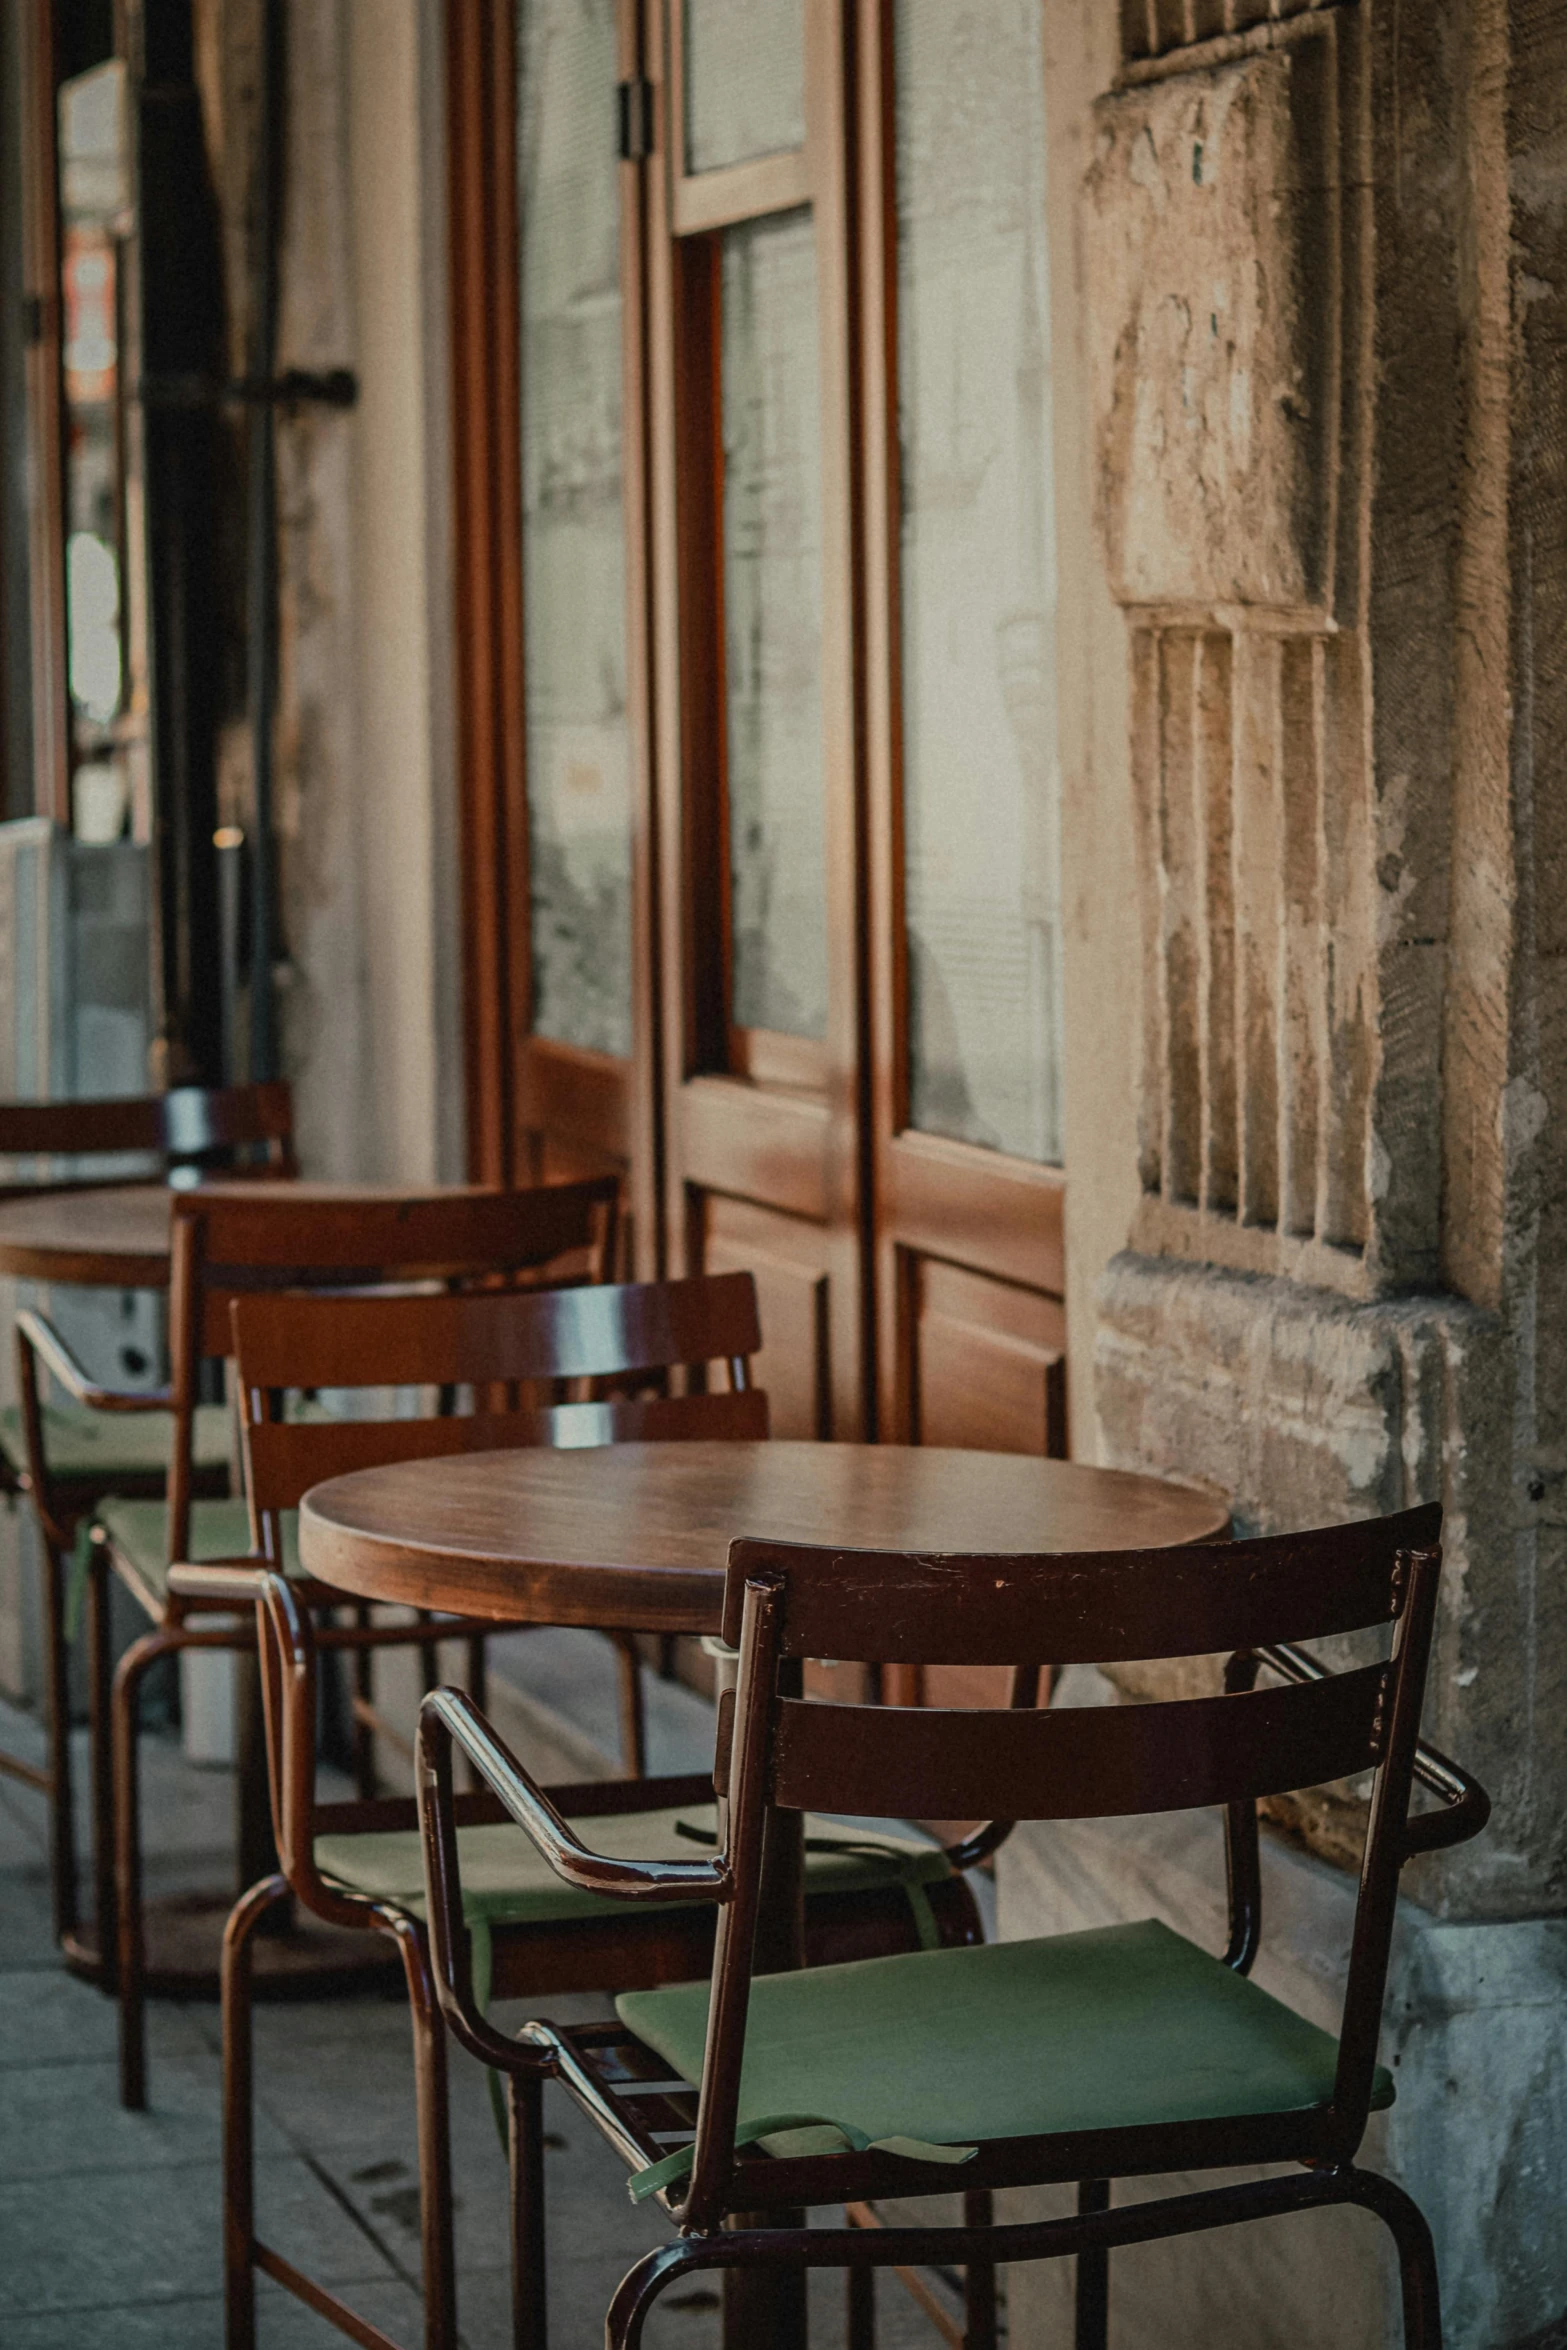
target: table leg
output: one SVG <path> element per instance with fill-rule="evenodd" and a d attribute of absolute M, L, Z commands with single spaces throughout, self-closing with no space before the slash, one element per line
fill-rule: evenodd
<path fill-rule="evenodd" d="M 771 1812 L 766 1822 L 760 1904 L 755 1949 L 756 1973 L 791 1971 L 804 1964 L 804 1864 L 802 1815 L 792 1812 Z M 724 2272 L 723 2335 L 725 2350 L 807 2350 L 807 2277 L 804 2269 Z M 806 2222 L 803 2210 L 781 2210 L 736 2216 L 736 2227 L 800 2227 Z M 804 1681 L 797 1663 L 780 1670 L 780 1695 L 801 1695 Z"/>
<path fill-rule="evenodd" d="M 264 1717 L 258 1657 L 252 1652 L 235 1655 L 235 1823 L 239 1894 L 279 1868 L 271 1815 Z"/>

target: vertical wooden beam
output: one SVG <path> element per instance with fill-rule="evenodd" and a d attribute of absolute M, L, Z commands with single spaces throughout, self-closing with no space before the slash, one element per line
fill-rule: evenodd
<path fill-rule="evenodd" d="M 33 477 L 30 513 L 30 597 L 31 605 L 34 809 L 63 825 L 71 823 L 67 688 L 68 660 L 64 569 L 64 433 L 55 73 L 51 0 L 22 0 L 21 30 L 24 293 L 28 316 L 26 383 Z"/>
<path fill-rule="evenodd" d="M 449 211 L 454 444 L 463 1019 L 469 1174 L 475 1181 L 508 1182 L 527 1172 L 520 1166 L 517 1065 L 529 1013 L 527 838 L 523 731 L 521 528 L 513 33 L 510 12 L 477 0 L 447 0 Z"/>

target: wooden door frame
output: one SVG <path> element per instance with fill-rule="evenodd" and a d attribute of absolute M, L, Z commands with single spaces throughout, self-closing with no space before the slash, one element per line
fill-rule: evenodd
<path fill-rule="evenodd" d="M 853 81 L 853 11 L 840 0 L 807 0 L 806 148 L 691 178 L 680 149 L 678 7 L 649 0 L 646 74 L 653 88 L 657 169 L 649 173 L 647 255 L 652 554 L 657 593 L 655 705 L 659 772 L 672 780 L 660 808 L 663 1055 L 670 1252 L 679 1269 L 694 1267 L 699 1244 L 688 1203 L 703 1192 L 731 1192 L 823 1226 L 828 1283 L 833 1430 L 844 1437 L 870 1431 L 874 1417 L 865 1186 L 866 998 L 857 391 L 852 296 L 853 122 L 845 117 Z M 698 983 L 712 945 L 693 936 L 693 918 L 715 889 L 728 898 L 710 694 L 691 692 L 693 665 L 713 660 L 700 641 L 690 533 L 682 531 L 680 482 L 702 458 L 681 440 L 691 429 L 680 324 L 687 299 L 681 241 L 809 201 L 815 219 L 822 389 L 823 630 L 822 667 L 829 1008 L 822 1089 L 754 1079 L 734 1069 L 727 1019 L 728 973 L 722 972 L 723 1004 Z"/>
<path fill-rule="evenodd" d="M 30 320 L 25 363 L 26 404 L 34 479 L 29 526 L 29 587 L 32 696 L 32 796 L 34 811 L 68 830 L 71 824 L 70 739 L 65 561 L 65 427 L 53 0 L 19 0 L 17 51 L 21 85 L 17 93 L 21 140 L 23 287 Z"/>
<path fill-rule="evenodd" d="M 534 1036 L 525 707 L 519 240 L 516 177 L 516 11 L 499 0 L 446 0 L 447 129 L 464 1053 L 470 1179 L 525 1184 L 544 1172 L 532 1137 L 550 1133 L 591 1157 L 628 1162 L 637 1271 L 651 1275 L 662 1267 L 660 1128 L 657 1092 L 659 1005 L 651 977 L 656 963 L 656 829 L 649 701 L 651 678 L 645 560 L 647 463 L 639 421 L 645 413 L 645 165 L 619 162 L 622 257 L 624 467 L 627 551 L 627 679 L 632 778 L 632 1051 L 629 1061 Z M 638 0 L 619 0 L 618 74 L 634 82 L 642 65 Z M 606 144 L 613 116 L 605 91 Z"/>
<path fill-rule="evenodd" d="M 890 0 L 851 0 L 857 12 L 858 195 L 863 471 L 870 1060 L 868 1228 L 874 1245 L 878 1425 L 885 1439 L 908 1441 L 916 1415 L 909 1286 L 916 1255 L 938 1257 L 1021 1288 L 1065 1295 L 1064 1170 L 916 1130 L 910 1125 L 902 702 L 895 154 L 893 143 L 893 32 Z M 1066 1450 L 1064 1383 L 1052 1400 L 1052 1449 Z"/>

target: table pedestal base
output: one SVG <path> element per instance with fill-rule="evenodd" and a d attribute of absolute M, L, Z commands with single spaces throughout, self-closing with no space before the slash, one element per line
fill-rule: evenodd
<path fill-rule="evenodd" d="M 256 1999 L 322 1996 L 351 1991 L 374 1977 L 401 1982 L 403 1969 L 395 1947 L 381 1934 L 332 1927 L 298 1910 L 280 1932 L 259 1934 L 251 1941 Z M 146 1903 L 143 1911 L 147 1958 L 146 1990 L 150 1997 L 217 1999 L 222 1933 L 235 1899 L 231 1892 L 212 1890 L 163 1897 Z M 102 1987 L 106 1972 L 92 1926 L 66 1938 L 62 1946 L 68 1971 Z"/>

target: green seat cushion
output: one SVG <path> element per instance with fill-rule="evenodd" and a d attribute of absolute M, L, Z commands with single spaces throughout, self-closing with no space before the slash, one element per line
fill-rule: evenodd
<path fill-rule="evenodd" d="M 156 1593 L 166 1592 L 169 1567 L 166 1506 L 163 1502 L 114 1499 L 105 1502 L 96 1519 L 120 1556 L 145 1585 Z M 190 1557 L 196 1562 L 247 1558 L 252 1554 L 248 1506 L 242 1499 L 194 1501 L 191 1511 Z M 296 1514 L 287 1512 L 284 1519 L 285 1567 L 289 1574 L 299 1573 Z"/>
<path fill-rule="evenodd" d="M 738 2118 L 812 2115 L 853 2126 L 875 2141 L 900 2138 L 953 2146 L 1018 2136 L 1308 2111 L 1330 2101 L 1339 2046 L 1333 2038 L 1160 1922 L 1152 1920 L 1047 1938 L 917 1953 L 755 1978 L 751 1996 Z M 622 1994 L 615 2002 L 621 2021 L 687 2082 L 700 2081 L 710 1992 L 706 1982 Z M 1392 2103 L 1393 2079 L 1378 2067 L 1372 2104 Z"/>
<path fill-rule="evenodd" d="M 132 1414 L 101 1412 L 67 1404 L 50 1404 L 43 1409 L 45 1458 L 60 1476 L 90 1478 L 110 1485 L 117 1476 L 142 1476 L 167 1471 L 173 1438 L 173 1417 L 164 1411 Z M 198 1407 L 193 1438 L 195 1463 L 202 1469 L 227 1467 L 232 1453 L 232 1423 L 226 1404 Z M 28 1460 L 20 1406 L 0 1408 L 0 1452 L 18 1474 L 25 1473 Z"/>
<path fill-rule="evenodd" d="M 606 1910 L 641 1906 L 578 1890 L 560 1878 L 519 1827 L 503 1823 L 459 1829 L 457 1839 L 466 1922 L 539 1923 L 588 1917 Z M 858 1892 L 885 1885 L 923 1885 L 950 1874 L 944 1852 L 928 1842 L 876 1832 L 867 1835 L 825 1820 L 807 1819 L 806 1885 L 808 1894 Z M 422 1916 L 425 1898 L 419 1834 L 409 1831 L 330 1835 L 316 1840 L 315 1857 L 321 1872 L 349 1889 L 391 1901 Z M 574 1824 L 581 1840 L 595 1850 L 627 1859 L 692 1859 L 711 1847 L 715 1813 L 711 1808 L 682 1808 L 589 1817 Z M 699 1831 L 695 1838 L 679 1833 L 680 1822 Z"/>

